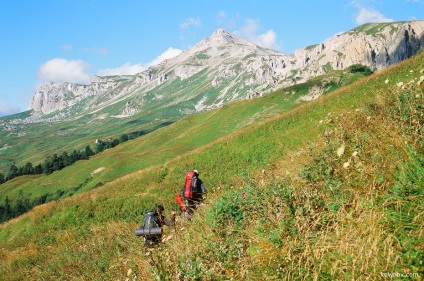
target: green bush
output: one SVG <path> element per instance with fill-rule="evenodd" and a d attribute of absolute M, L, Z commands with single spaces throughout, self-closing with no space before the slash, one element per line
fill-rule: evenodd
<path fill-rule="evenodd" d="M 351 73 L 361 73 L 365 75 L 366 76 L 371 75 L 373 72 L 369 67 L 364 65 L 359 64 L 355 64 L 348 67 L 348 71 Z"/>

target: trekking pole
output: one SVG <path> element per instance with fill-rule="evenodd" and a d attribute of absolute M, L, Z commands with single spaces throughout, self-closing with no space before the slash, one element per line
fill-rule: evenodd
<path fill-rule="evenodd" d="M 177 233 L 176 226 L 176 219 L 177 207 L 175 207 L 174 219 L 173 224 L 174 228 L 174 232 Z"/>

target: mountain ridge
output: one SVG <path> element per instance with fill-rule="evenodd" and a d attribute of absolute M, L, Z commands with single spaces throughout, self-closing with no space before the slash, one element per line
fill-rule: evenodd
<path fill-rule="evenodd" d="M 423 21 L 394 23 L 366 24 L 329 39 L 322 43 L 305 47 L 290 55 L 257 46 L 238 37 L 223 30 L 217 30 L 210 36 L 199 42 L 197 47 L 183 52 L 179 56 L 163 62 L 135 75 L 95 77 L 90 85 L 80 85 L 69 83 L 47 83 L 33 96 L 40 108 L 14 115 L 0 118 L 0 172 L 6 173 L 11 165 L 24 165 L 28 161 L 35 164 L 58 152 L 84 149 L 88 145 L 95 145 L 95 139 L 104 140 L 118 138 L 123 134 L 130 134 L 134 138 L 170 124 L 188 115 L 195 113 L 220 107 L 233 101 L 253 98 L 266 95 L 276 89 L 280 89 L 288 105 L 280 105 L 280 109 L 285 110 L 302 102 L 308 102 L 350 82 L 359 77 L 351 74 L 348 70 L 337 70 L 349 64 L 363 62 L 354 58 L 361 58 L 372 66 L 373 60 L 373 49 L 383 48 L 381 55 L 375 51 L 374 62 L 393 63 L 418 51 L 423 45 Z M 389 54 L 388 42 L 392 42 L 396 38 L 391 49 L 396 50 L 399 46 L 401 51 L 395 56 Z M 349 44 L 341 44 L 349 38 Z M 287 85 L 294 87 L 284 91 Z M 367 40 L 374 43 L 364 45 Z M 259 113 L 266 117 L 268 112 Z M 362 52 L 355 51 L 355 47 Z"/>
<path fill-rule="evenodd" d="M 222 29 L 218 29 L 210 36 L 202 40 L 189 50 L 135 75 L 99 77 L 94 77 L 92 83 L 88 86 L 69 83 L 51 83 L 43 85 L 34 95 L 29 107 L 36 113 L 44 115 L 75 107 L 86 97 L 86 106 L 73 112 L 81 115 L 95 108 L 110 105 L 113 100 L 119 101 L 126 100 L 133 104 L 134 112 L 139 112 L 150 102 L 146 96 L 151 91 L 158 88 L 166 82 L 180 83 L 204 71 L 204 92 L 194 92 L 190 95 L 186 95 L 180 91 L 178 95 L 174 94 L 172 99 L 164 102 L 170 104 L 175 104 L 175 99 L 184 102 L 191 99 L 204 97 L 206 91 L 220 91 L 217 95 L 205 97 L 205 106 L 193 105 L 187 110 L 192 113 L 197 112 L 198 108 L 205 109 L 215 108 L 233 100 L 253 97 L 265 94 L 273 90 L 302 82 L 334 69 L 343 69 L 354 64 L 362 64 L 378 70 L 412 56 L 424 45 L 424 21 L 413 21 L 386 24 L 367 24 L 331 38 L 322 43 L 296 50 L 291 56 L 274 50 L 262 48 Z M 62 114 L 67 119 L 71 114 Z M 58 113 L 57 118 L 62 119 Z"/>

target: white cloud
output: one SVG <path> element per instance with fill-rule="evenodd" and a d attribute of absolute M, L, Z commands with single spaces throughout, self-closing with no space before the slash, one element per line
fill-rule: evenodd
<path fill-rule="evenodd" d="M 219 11 L 216 16 L 218 26 L 222 26 L 226 28 L 228 30 L 234 30 L 238 25 L 239 20 L 240 22 L 240 15 L 238 14 L 234 15 L 236 16 L 231 17 L 226 13 L 228 12 L 221 10 L 223 11 Z"/>
<path fill-rule="evenodd" d="M 181 50 L 170 47 L 165 52 L 161 54 L 156 58 L 152 61 L 148 63 L 144 66 L 140 64 L 136 64 L 132 65 L 129 63 L 127 63 L 119 67 L 115 68 L 103 69 L 98 71 L 97 75 L 101 76 L 120 75 L 133 75 L 137 73 L 139 73 L 147 69 L 148 67 L 156 65 L 167 59 L 170 59 L 178 55 L 183 51 Z"/>
<path fill-rule="evenodd" d="M 369 9 L 362 7 L 360 7 L 358 16 L 356 18 L 356 23 L 359 24 L 363 24 L 371 22 L 391 22 L 394 20 L 384 16 L 384 15 L 379 12 L 375 10 Z"/>
<path fill-rule="evenodd" d="M 62 48 L 64 51 L 71 51 L 73 48 L 73 46 L 69 44 L 65 44 L 67 45 L 63 45 Z"/>
<path fill-rule="evenodd" d="M 184 50 L 177 49 L 170 47 L 164 52 L 151 62 L 147 64 L 147 67 L 151 66 L 156 65 L 167 59 L 170 59 L 179 55 Z"/>
<path fill-rule="evenodd" d="M 271 29 L 272 30 L 268 30 L 266 33 L 258 35 L 255 40 L 257 45 L 263 46 L 269 48 L 273 48 L 275 44 L 276 39 L 276 35 L 274 31 Z"/>
<path fill-rule="evenodd" d="M 89 65 L 85 62 L 81 60 L 69 60 L 61 58 L 54 58 L 41 65 L 38 71 L 38 78 L 39 82 L 68 82 L 80 84 L 89 84 L 91 81 L 91 76 L 88 72 Z"/>
<path fill-rule="evenodd" d="M 219 11 L 218 13 L 218 17 L 224 19 L 228 18 L 227 17 L 227 13 L 224 11 Z"/>
<path fill-rule="evenodd" d="M 5 116 L 21 112 L 21 110 L 18 106 L 11 104 L 1 103 L 0 101 L 0 117 L 3 116 Z"/>
<path fill-rule="evenodd" d="M 189 18 L 184 21 L 184 22 L 180 24 L 180 27 L 183 29 L 187 29 L 191 26 L 201 26 L 201 22 L 200 18 Z"/>
<path fill-rule="evenodd" d="M 277 36 L 275 32 L 271 29 L 266 32 L 262 34 L 257 34 L 259 24 L 257 20 L 247 19 L 244 26 L 240 29 L 234 32 L 236 34 L 240 36 L 253 43 L 266 48 L 277 49 L 275 50 L 281 49 L 276 42 Z"/>
<path fill-rule="evenodd" d="M 358 14 L 356 16 L 355 20 L 358 25 L 361 25 L 366 23 L 375 22 L 390 22 L 394 21 L 394 20 L 385 16 L 380 12 L 371 8 L 369 8 L 365 6 L 357 0 L 354 0 L 350 3 L 352 4 L 359 10 Z"/>
<path fill-rule="evenodd" d="M 146 69 L 146 68 L 139 64 L 132 65 L 129 63 L 127 63 L 117 68 L 113 68 L 103 69 L 98 71 L 97 75 L 102 76 L 121 75 L 132 75 L 141 72 Z"/>

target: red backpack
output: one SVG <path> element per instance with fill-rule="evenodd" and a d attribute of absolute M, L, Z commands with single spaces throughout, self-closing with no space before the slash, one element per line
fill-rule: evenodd
<path fill-rule="evenodd" d="M 196 172 L 191 170 L 186 172 L 186 178 L 184 188 L 184 193 L 183 191 L 184 198 L 193 198 L 194 193 L 198 192 L 197 191 L 197 178 L 198 176 Z"/>
<path fill-rule="evenodd" d="M 175 197 L 175 201 L 176 201 L 180 208 L 180 211 L 183 212 L 186 210 L 186 207 L 183 201 L 183 199 L 181 195 L 182 194 L 177 194 Z"/>

